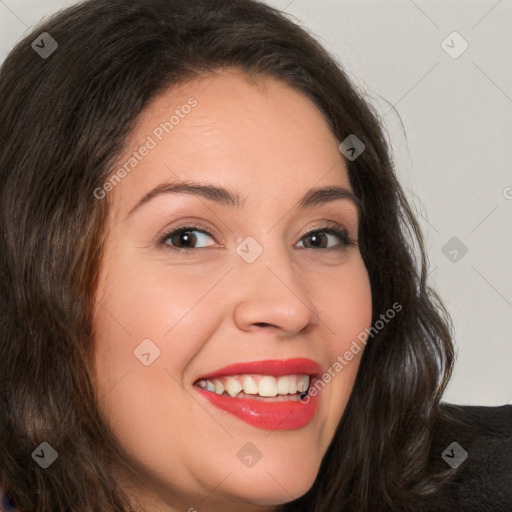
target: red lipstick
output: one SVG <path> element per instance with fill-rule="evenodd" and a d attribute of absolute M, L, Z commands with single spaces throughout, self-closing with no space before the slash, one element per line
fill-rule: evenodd
<path fill-rule="evenodd" d="M 318 406 L 319 396 L 308 396 L 308 400 L 263 401 L 256 398 L 239 398 L 213 392 L 194 386 L 197 391 L 216 407 L 256 427 L 271 430 L 297 429 L 307 425 L 313 418 Z M 252 374 L 277 376 L 298 374 L 310 376 L 310 387 L 322 371 L 321 366 L 310 359 L 302 358 L 296 358 L 285 360 L 270 360 L 238 363 L 224 367 L 201 377 L 199 380 L 233 375 Z"/>

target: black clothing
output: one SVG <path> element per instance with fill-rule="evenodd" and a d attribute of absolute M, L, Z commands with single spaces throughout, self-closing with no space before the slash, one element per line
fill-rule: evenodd
<path fill-rule="evenodd" d="M 460 406 L 443 403 L 442 408 L 456 421 L 463 421 L 468 427 L 457 426 L 448 419 L 441 422 L 437 426 L 431 457 L 432 466 L 438 468 L 445 464 L 446 470 L 455 472 L 453 478 L 443 486 L 437 494 L 423 501 L 417 512 L 512 512 L 512 405 L 496 407 L 472 406 Z"/>

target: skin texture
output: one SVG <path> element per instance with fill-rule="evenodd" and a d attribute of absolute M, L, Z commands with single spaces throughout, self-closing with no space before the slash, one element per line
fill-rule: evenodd
<path fill-rule="evenodd" d="M 351 190 L 346 166 L 324 117 L 309 99 L 275 79 L 259 77 L 255 83 L 236 70 L 226 70 L 164 92 L 142 114 L 119 164 L 123 164 L 173 112 L 193 96 L 198 103 L 106 196 L 111 204 L 105 252 L 96 295 L 94 369 L 101 409 L 134 464 L 147 482 L 124 482 L 129 492 L 152 511 L 272 510 L 274 506 L 300 497 L 311 487 L 349 398 L 359 365 L 361 352 L 319 392 L 320 402 L 314 420 L 301 429 L 272 431 L 256 428 L 213 406 L 193 388 L 196 379 L 226 365 L 244 361 L 306 357 L 317 361 L 325 371 L 347 350 L 360 332 L 371 325 L 371 292 L 368 275 L 357 245 L 345 246 L 341 238 L 321 232 L 317 249 L 306 232 L 338 224 L 357 240 L 358 214 L 356 205 L 346 198 L 298 210 L 296 203 L 310 188 L 337 185 Z M 245 202 L 243 210 L 189 194 L 160 194 L 127 214 L 154 186 L 179 180 L 205 180 L 239 192 Z M 194 251 L 187 255 L 171 249 L 180 242 L 179 236 L 159 245 L 158 239 L 175 228 L 197 224 L 212 235 L 197 234 Z M 253 263 L 246 263 L 235 250 L 248 235 L 254 238 L 264 251 Z M 132 353 L 147 337 L 160 349 L 160 356 L 146 367 Z M 263 454 L 257 464 L 247 469 L 236 454 L 249 441 Z"/>

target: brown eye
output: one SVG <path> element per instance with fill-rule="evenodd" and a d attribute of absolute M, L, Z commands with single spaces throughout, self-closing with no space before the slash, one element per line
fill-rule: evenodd
<path fill-rule="evenodd" d="M 201 244 L 205 243 L 207 237 L 213 238 L 211 234 L 204 230 L 191 226 L 184 227 L 174 230 L 163 237 L 162 243 L 169 246 L 173 249 L 187 251 L 204 247 L 197 247 L 196 244 Z"/>
<path fill-rule="evenodd" d="M 355 245 L 355 242 L 352 241 L 345 230 L 328 227 L 312 231 L 305 235 L 302 240 L 309 240 L 309 242 L 303 244 L 305 249 L 341 249 L 351 245 Z M 334 239 L 334 244 L 336 237 L 341 243 L 329 247 L 329 242 Z"/>

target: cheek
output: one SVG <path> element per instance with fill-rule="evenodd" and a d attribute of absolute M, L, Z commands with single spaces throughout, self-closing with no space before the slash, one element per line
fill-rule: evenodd
<path fill-rule="evenodd" d="M 125 258 L 108 268 L 99 283 L 94 321 L 97 342 L 96 346 L 97 352 L 108 353 L 110 362 L 123 366 L 134 358 L 133 352 L 143 340 L 149 339 L 162 348 L 168 345 L 183 324 L 194 325 L 189 319 L 196 317 L 201 307 L 197 308 L 198 297 L 202 296 L 213 287 L 218 277 L 215 272 L 205 272 L 199 279 L 192 267 L 174 273 L 162 267 L 162 263 L 158 261 L 151 265 L 141 265 L 135 259 Z M 194 348 L 191 343 L 176 343 L 173 352 L 174 366 L 186 357 L 186 351 Z"/>
<path fill-rule="evenodd" d="M 328 334 L 323 341 L 325 350 L 328 355 L 328 365 L 320 380 L 315 386 L 318 392 L 328 398 L 325 403 L 328 408 L 325 414 L 327 419 L 324 432 L 327 439 L 331 439 L 345 409 L 353 388 L 365 346 L 360 340 L 361 336 L 371 326 L 372 316 L 372 299 L 371 288 L 368 273 L 361 258 L 357 258 L 332 275 L 330 279 L 328 288 L 318 292 L 321 299 L 317 302 L 320 318 L 325 325 L 325 329 Z"/>
<path fill-rule="evenodd" d="M 340 354 L 344 353 L 350 346 L 353 340 L 356 340 L 358 335 L 371 325 L 372 317 L 372 293 L 368 273 L 361 258 L 356 256 L 350 264 L 340 268 L 339 272 L 333 272 L 329 278 L 327 287 L 319 288 L 316 292 L 319 298 L 317 302 L 319 315 L 325 324 L 325 328 L 329 334 L 329 351 L 334 360 Z"/>
<path fill-rule="evenodd" d="M 181 384 L 183 370 L 197 349 L 193 343 L 179 343 L 172 339 L 174 332 L 179 331 L 180 319 L 188 319 L 187 315 L 198 295 L 198 291 L 160 279 L 153 279 L 150 272 L 128 272 L 129 265 L 119 265 L 108 270 L 108 280 L 98 287 L 98 306 L 94 315 L 95 337 L 94 356 L 95 384 L 99 397 L 100 407 L 122 445 L 137 455 L 137 462 L 148 468 L 158 465 L 162 451 L 162 439 L 166 439 L 167 456 L 172 452 L 179 459 L 180 445 L 169 438 L 169 425 L 177 432 L 187 432 L 186 417 L 175 412 L 189 410 L 191 406 Z"/>
<path fill-rule="evenodd" d="M 204 272 L 199 279 L 192 265 L 177 272 L 171 272 L 162 267 L 162 262 L 144 266 L 129 258 L 119 259 L 102 274 L 98 287 L 96 310 L 93 321 L 95 332 L 94 361 L 96 384 L 102 405 L 113 423 L 130 425 L 130 430 L 135 437 L 154 428 L 156 424 L 178 423 L 170 412 L 183 409 L 187 405 L 183 403 L 184 394 L 181 385 L 184 370 L 200 349 L 207 338 L 203 331 L 209 328 L 208 316 L 214 310 L 208 300 L 199 301 L 218 281 L 219 271 Z M 136 421 L 129 415 L 136 404 L 144 404 L 144 414 L 137 415 Z M 168 411 L 168 418 L 163 418 L 161 411 Z"/>

